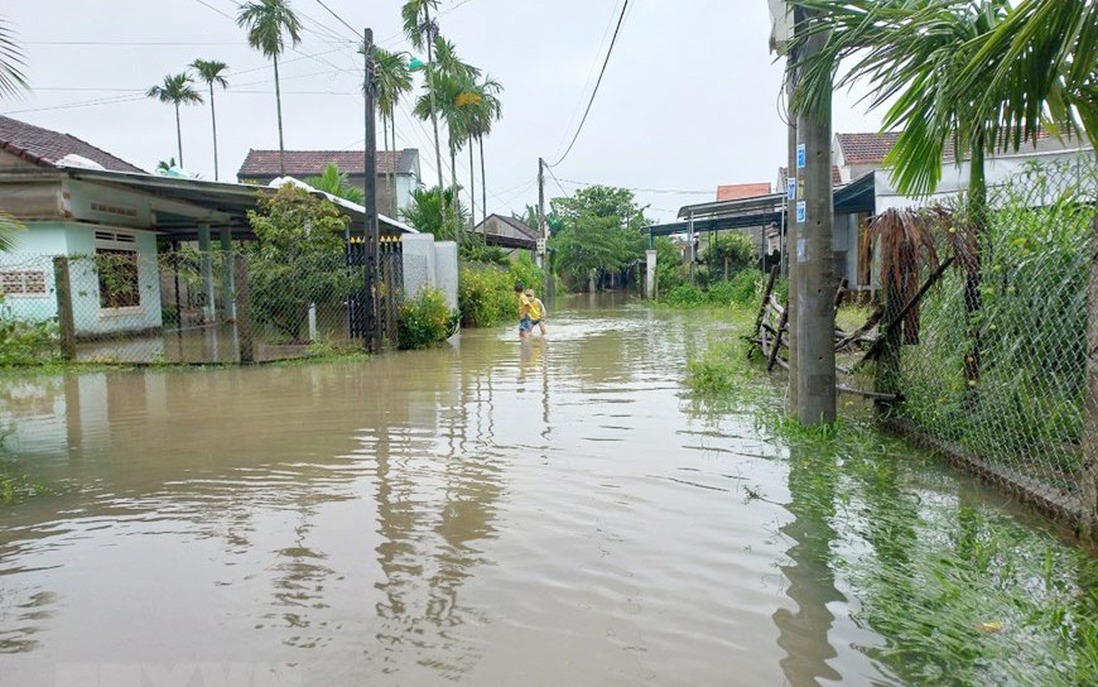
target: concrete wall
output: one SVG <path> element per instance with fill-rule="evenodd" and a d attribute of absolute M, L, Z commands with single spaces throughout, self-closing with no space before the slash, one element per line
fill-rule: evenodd
<path fill-rule="evenodd" d="M 140 297 L 139 305 L 131 308 L 107 309 L 100 308 L 100 300 L 98 276 L 93 263 L 86 258 L 95 254 L 95 228 L 76 225 L 70 227 L 67 233 L 68 255 L 85 257 L 70 262 L 70 276 L 73 298 L 74 324 L 78 336 L 117 332 L 138 331 L 162 327 L 162 316 L 155 234 L 147 231 L 134 231 L 138 258 L 138 286 Z"/>
<path fill-rule="evenodd" d="M 53 256 L 67 253 L 67 222 L 27 222 L 25 230 L 16 232 L 14 249 L 9 252 L 0 252 L 0 270 L 39 271 L 44 274 L 47 293 L 40 295 L 5 294 L 3 302 L 4 314 L 38 321 L 51 319 L 57 316 L 57 308 L 54 284 Z"/>
<path fill-rule="evenodd" d="M 413 298 L 423 287 L 440 289 L 450 306 L 456 308 L 458 301 L 458 255 L 456 243 L 452 241 L 436 242 L 431 234 L 407 234 L 402 237 L 403 251 L 403 284 L 406 297 Z"/>

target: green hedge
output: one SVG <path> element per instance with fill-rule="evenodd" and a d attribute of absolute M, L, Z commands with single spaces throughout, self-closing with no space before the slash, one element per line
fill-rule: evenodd
<path fill-rule="evenodd" d="M 422 288 L 415 298 L 405 301 L 400 307 L 398 327 L 398 341 L 400 349 L 420 349 L 445 340 L 456 331 L 460 313 L 449 308 L 441 291 L 437 289 Z"/>

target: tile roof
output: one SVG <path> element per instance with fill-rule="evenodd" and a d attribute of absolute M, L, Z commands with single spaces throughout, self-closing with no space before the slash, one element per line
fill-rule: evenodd
<path fill-rule="evenodd" d="M 107 170 L 136 173 L 145 173 L 142 169 L 123 160 L 74 136 L 36 126 L 4 116 L 0 116 L 0 148 L 40 166 L 54 167 L 59 160 L 70 154 L 78 155 L 96 162 Z"/>
<path fill-rule="evenodd" d="M 730 200 L 767 195 L 771 193 L 771 183 L 763 182 L 761 183 L 750 183 L 744 184 L 722 185 L 718 185 L 716 200 L 719 201 Z"/>
<path fill-rule="evenodd" d="M 836 134 L 836 139 L 842 151 L 846 165 L 859 164 L 880 164 L 899 138 L 901 132 L 886 132 L 884 133 L 862 133 Z M 951 160 L 954 156 L 953 140 L 947 139 L 944 143 L 942 157 Z M 1037 141 L 1045 140 L 1053 135 L 1043 128 L 1038 130 L 1036 137 Z M 1066 138 L 1071 139 L 1070 135 Z"/>
<path fill-rule="evenodd" d="M 509 216 L 493 213 L 475 226 L 473 230 L 483 234 L 485 223 L 490 219 L 495 218 L 514 229 L 518 233 L 532 239 L 536 239 L 540 237 L 538 229 L 532 227 L 523 221 Z"/>
<path fill-rule="evenodd" d="M 843 185 L 844 183 L 841 177 L 841 173 L 839 167 L 835 165 L 832 165 L 832 184 L 835 186 Z M 783 191 L 786 184 L 787 174 L 787 167 L 781 166 L 783 167 L 779 167 L 779 175 L 780 187 Z"/>
<path fill-rule="evenodd" d="M 334 163 L 343 173 L 363 175 L 365 166 L 365 151 L 361 150 L 284 150 L 286 175 L 300 177 L 322 174 L 328 163 Z M 246 179 L 256 177 L 280 177 L 279 150 L 259 150 L 251 149 L 237 173 L 238 179 Z M 418 172 L 417 168 L 418 149 L 405 149 L 400 151 L 378 151 L 376 155 L 377 163 L 377 172 L 381 174 Z"/>

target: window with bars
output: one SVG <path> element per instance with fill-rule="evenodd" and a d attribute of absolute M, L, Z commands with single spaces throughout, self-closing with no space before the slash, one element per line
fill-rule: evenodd
<path fill-rule="evenodd" d="M 26 296 L 47 296 L 46 279 L 46 273 L 41 270 L 0 269 L 0 292 L 5 295 Z"/>
<path fill-rule="evenodd" d="M 98 279 L 100 308 L 105 309 L 114 309 L 140 306 L 139 276 L 137 252 L 132 250 L 97 248 L 95 253 Z"/>

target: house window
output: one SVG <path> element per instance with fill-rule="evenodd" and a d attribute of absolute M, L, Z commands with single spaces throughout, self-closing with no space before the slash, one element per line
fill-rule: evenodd
<path fill-rule="evenodd" d="M 32 296 L 43 296 L 47 295 L 45 272 L 40 270 L 0 270 L 0 293 L 7 295 Z"/>
<path fill-rule="evenodd" d="M 96 243 L 95 253 L 99 292 L 100 309 L 110 309 L 131 308 L 140 306 L 138 255 L 135 236 L 131 234 L 113 232 L 97 231 L 95 235 Z"/>

